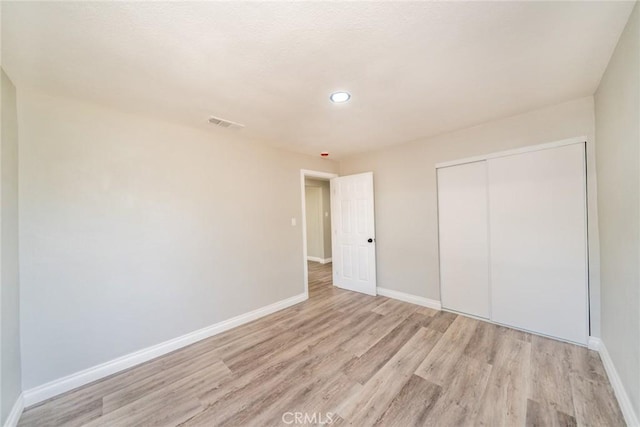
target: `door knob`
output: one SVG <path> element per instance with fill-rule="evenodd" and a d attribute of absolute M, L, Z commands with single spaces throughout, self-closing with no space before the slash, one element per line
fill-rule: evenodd
<path fill-rule="evenodd" d="M 369 243 L 372 243 L 373 241 L 372 237 L 371 239 L 370 237 L 368 240 Z"/>

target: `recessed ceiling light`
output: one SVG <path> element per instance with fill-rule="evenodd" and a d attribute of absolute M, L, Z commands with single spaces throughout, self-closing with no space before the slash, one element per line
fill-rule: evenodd
<path fill-rule="evenodd" d="M 347 92 L 343 91 L 338 91 L 340 92 L 335 92 L 330 95 L 330 100 L 334 103 L 342 103 L 346 102 L 350 99 L 351 95 Z"/>

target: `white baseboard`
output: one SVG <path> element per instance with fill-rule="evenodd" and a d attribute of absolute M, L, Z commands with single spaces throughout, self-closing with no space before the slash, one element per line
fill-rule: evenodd
<path fill-rule="evenodd" d="M 638 416 L 635 412 L 630 398 L 623 386 L 621 379 L 603 341 L 599 338 L 595 337 L 589 337 L 589 348 L 598 351 L 600 355 L 606 372 L 617 399 L 628 427 L 640 427 L 640 422 Z"/>
<path fill-rule="evenodd" d="M 329 263 L 332 262 L 332 258 L 325 258 L 325 259 L 317 257 L 309 256 L 307 256 L 307 260 L 309 261 L 316 262 L 323 264 Z"/>
<path fill-rule="evenodd" d="M 4 424 L 4 427 L 16 427 L 18 423 L 24 409 L 24 400 L 22 392 L 18 397 L 11 410 Z"/>
<path fill-rule="evenodd" d="M 378 287 L 377 290 L 378 295 L 387 297 L 414 304 L 438 310 L 442 309 L 440 301 L 430 299 L 409 294 L 389 289 Z"/>
<path fill-rule="evenodd" d="M 229 319 L 161 343 L 135 352 L 47 383 L 24 391 L 24 405 L 28 407 L 60 394 L 87 384 L 145 362 L 199 341 L 294 305 L 306 300 L 308 296 L 304 293 Z"/>
<path fill-rule="evenodd" d="M 591 336 L 589 336 L 588 343 L 588 349 L 592 350 L 597 351 L 599 352 L 602 346 L 602 342 L 600 338 Z"/>

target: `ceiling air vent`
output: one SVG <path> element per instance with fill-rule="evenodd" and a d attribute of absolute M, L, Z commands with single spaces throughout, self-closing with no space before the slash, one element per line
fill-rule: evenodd
<path fill-rule="evenodd" d="M 243 126 L 245 125 L 220 118 L 219 118 L 212 116 L 208 118 L 209 123 L 223 128 L 234 129 L 241 129 L 245 127 Z"/>

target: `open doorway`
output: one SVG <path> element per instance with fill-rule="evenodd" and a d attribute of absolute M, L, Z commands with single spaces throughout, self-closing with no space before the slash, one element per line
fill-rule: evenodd
<path fill-rule="evenodd" d="M 330 179 L 338 176 L 328 173 L 309 171 L 302 171 L 301 176 L 303 213 L 302 224 L 304 237 L 303 242 L 304 246 L 303 251 L 305 267 L 305 289 L 307 296 L 312 297 L 332 288 L 333 283 L 332 256 L 331 202 Z"/>
<path fill-rule="evenodd" d="M 374 202 L 373 173 L 367 172 L 339 177 L 335 174 L 302 170 L 301 175 L 304 280 L 306 297 L 310 296 L 309 290 L 311 282 L 329 291 L 335 286 L 346 290 L 364 293 L 373 296 L 377 295 Z M 328 203 L 320 201 L 308 207 L 311 214 L 310 225 L 318 227 L 321 218 L 330 240 L 326 243 L 332 252 L 312 252 L 323 248 L 326 240 L 308 242 L 307 234 L 313 233 L 307 226 L 307 184 L 311 187 L 321 187 L 325 185 L 314 181 L 330 182 Z M 309 197 L 318 199 L 317 191 L 311 190 Z"/>

